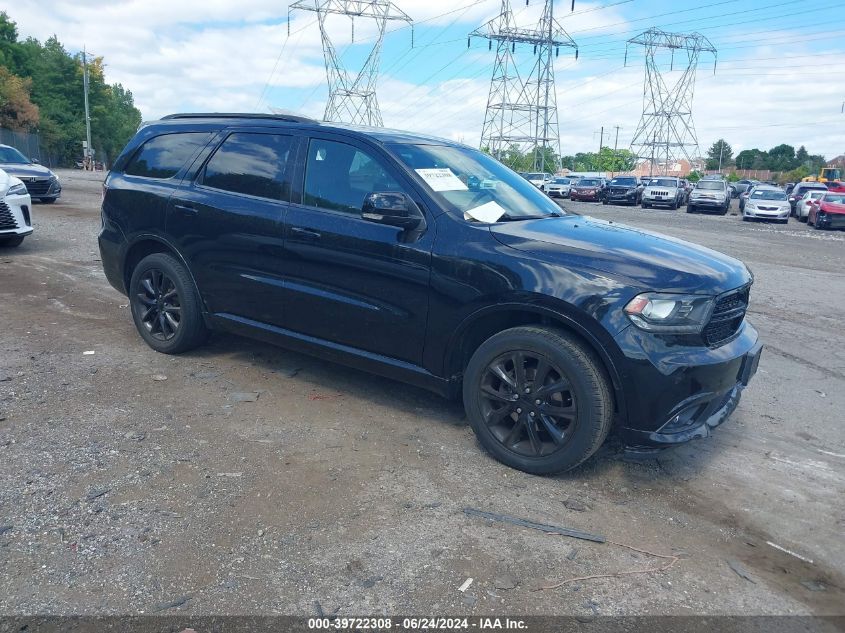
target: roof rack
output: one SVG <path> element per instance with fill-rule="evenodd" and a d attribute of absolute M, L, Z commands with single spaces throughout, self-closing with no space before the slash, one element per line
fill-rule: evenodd
<path fill-rule="evenodd" d="M 225 118 L 228 119 L 249 119 L 272 120 L 305 123 L 316 123 L 316 120 L 300 115 L 284 113 L 181 113 L 177 113 L 165 116 L 160 120 L 185 119 Z"/>

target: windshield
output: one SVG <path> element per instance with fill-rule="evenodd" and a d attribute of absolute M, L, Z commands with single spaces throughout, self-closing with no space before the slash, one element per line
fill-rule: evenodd
<path fill-rule="evenodd" d="M 649 183 L 649 187 L 677 187 L 677 181 L 670 179 L 652 179 Z"/>
<path fill-rule="evenodd" d="M 580 187 L 595 187 L 600 185 L 600 181 L 597 179 L 593 179 L 585 178 L 578 181 L 577 185 Z"/>
<path fill-rule="evenodd" d="M 404 164 L 419 175 L 435 198 L 449 209 L 462 214 L 465 219 L 490 222 L 564 215 L 561 210 L 548 196 L 493 158 L 477 150 L 453 146 L 396 144 L 389 147 Z"/>
<path fill-rule="evenodd" d="M 16 149 L 9 147 L 0 147 L 0 164 L 28 164 L 32 161 L 28 159 Z"/>
<path fill-rule="evenodd" d="M 637 186 L 637 179 L 632 177 L 618 177 L 620 178 L 615 178 L 610 181 L 610 185 L 614 185 Z"/>
<path fill-rule="evenodd" d="M 558 178 L 554 180 L 554 184 L 570 184 L 570 180 L 567 178 Z"/>
<path fill-rule="evenodd" d="M 756 190 L 749 196 L 753 199 L 772 200 L 786 200 L 787 198 L 785 192 L 772 190 Z"/>
<path fill-rule="evenodd" d="M 829 193 L 824 195 L 823 201 L 826 202 L 840 204 L 845 204 L 845 194 L 831 194 Z"/>
<path fill-rule="evenodd" d="M 544 173 L 528 173 L 526 177 L 530 180 L 542 180 L 546 177 Z"/>
<path fill-rule="evenodd" d="M 724 190 L 724 186 L 721 181 L 700 181 L 697 186 L 698 189 L 709 190 Z"/>

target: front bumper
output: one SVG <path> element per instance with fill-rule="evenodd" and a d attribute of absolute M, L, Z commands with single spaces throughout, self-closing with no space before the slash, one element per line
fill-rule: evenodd
<path fill-rule="evenodd" d="M 845 214 L 825 212 L 817 212 L 816 219 L 816 223 L 820 228 L 837 229 L 841 228 L 845 229 Z"/>
<path fill-rule="evenodd" d="M 743 211 L 743 216 L 747 218 L 777 220 L 788 220 L 790 213 L 790 209 L 787 207 L 777 210 L 767 210 L 753 209 L 747 204 L 746 204 Z"/>
<path fill-rule="evenodd" d="M 627 193 L 617 193 L 609 192 L 606 197 L 609 203 L 622 203 L 637 204 L 637 192 Z"/>
<path fill-rule="evenodd" d="M 8 237 L 17 235 L 24 236 L 31 234 L 33 231 L 33 226 L 31 213 L 32 205 L 30 195 L 8 195 L 4 198 L 0 198 L 0 236 Z"/>
<path fill-rule="evenodd" d="M 714 198 L 690 198 L 688 203 L 698 208 L 707 209 L 723 209 L 726 205 L 727 200 L 721 200 Z"/>
<path fill-rule="evenodd" d="M 684 443 L 693 439 L 707 437 L 714 428 L 726 420 L 737 407 L 742 392 L 756 372 L 762 350 L 757 331 L 746 320 L 733 339 L 718 347 L 710 348 L 672 343 L 630 326 L 617 335 L 616 340 L 632 368 L 626 373 L 624 389 L 627 420 L 619 433 L 627 446 L 638 448 L 660 448 Z"/>
<path fill-rule="evenodd" d="M 576 190 L 572 190 L 570 193 L 570 197 L 572 200 L 585 201 L 600 201 L 600 192 L 587 193 L 585 192 L 580 192 Z"/>

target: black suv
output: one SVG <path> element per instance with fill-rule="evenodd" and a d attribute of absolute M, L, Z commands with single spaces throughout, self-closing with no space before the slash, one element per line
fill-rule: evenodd
<path fill-rule="evenodd" d="M 630 447 L 666 446 L 703 436 L 729 416 L 758 365 L 761 349 L 756 330 L 744 319 L 753 276 L 741 262 L 700 246 L 586 217 L 566 214 L 538 189 L 488 155 L 457 143 L 410 133 L 315 122 L 291 116 L 192 114 L 171 116 L 141 128 L 116 161 L 105 182 L 99 241 L 105 273 L 112 286 L 129 296 L 132 316 L 142 337 L 155 351 L 181 353 L 202 343 L 211 329 L 245 334 L 427 388 L 448 397 L 462 396 L 468 418 L 481 444 L 505 464 L 539 475 L 573 468 L 594 453 L 614 426 Z"/>

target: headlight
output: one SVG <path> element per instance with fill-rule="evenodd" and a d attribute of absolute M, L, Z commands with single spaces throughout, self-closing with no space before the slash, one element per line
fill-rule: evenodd
<path fill-rule="evenodd" d="M 745 205 L 747 209 L 752 209 L 752 210 L 757 208 L 756 204 L 748 202 L 746 205 Z"/>
<path fill-rule="evenodd" d="M 652 332 L 672 333 L 676 334 L 699 333 L 710 318 L 713 306 L 713 297 L 697 295 L 686 295 L 655 293 L 644 293 L 634 298 L 625 306 L 624 310 L 633 323 L 641 329 Z"/>
<path fill-rule="evenodd" d="M 629 188 L 626 193 L 627 194 L 632 194 L 636 193 L 636 188 Z"/>
<path fill-rule="evenodd" d="M 28 191 L 23 183 L 19 183 L 14 185 L 8 190 L 7 195 L 27 195 Z"/>

